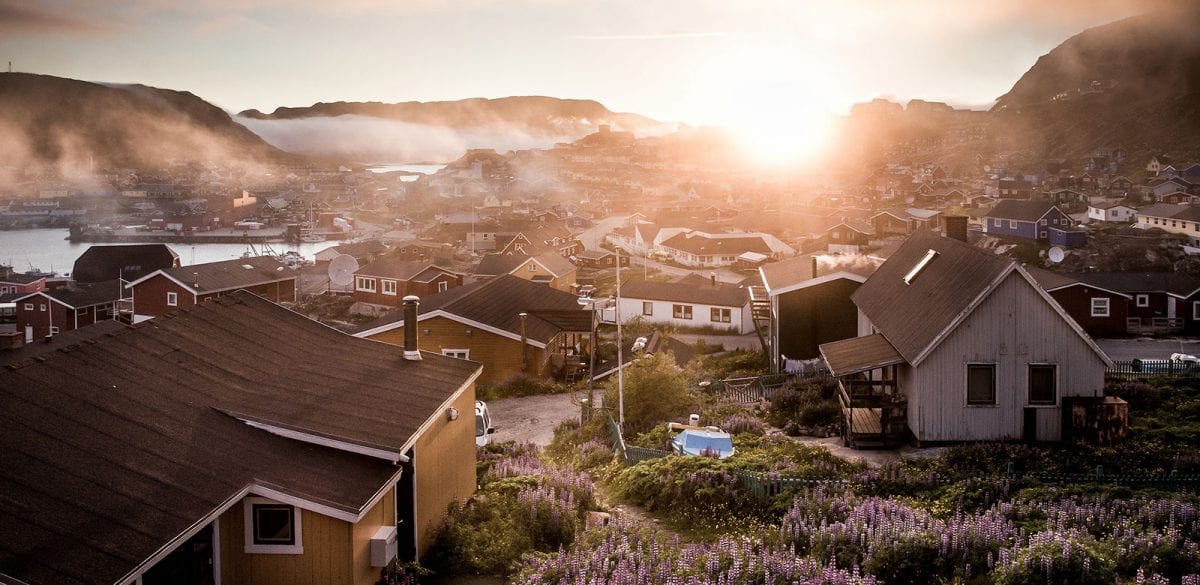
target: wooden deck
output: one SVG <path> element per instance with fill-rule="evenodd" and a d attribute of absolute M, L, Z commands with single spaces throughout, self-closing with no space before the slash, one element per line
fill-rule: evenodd
<path fill-rule="evenodd" d="M 878 408 L 850 408 L 848 415 L 850 422 L 850 429 L 853 434 L 864 434 L 877 435 L 882 433 L 881 421 L 882 411 Z"/>

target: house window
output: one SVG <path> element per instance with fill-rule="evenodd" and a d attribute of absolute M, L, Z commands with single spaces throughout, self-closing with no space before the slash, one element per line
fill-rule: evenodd
<path fill-rule="evenodd" d="M 24 305 L 24 309 L 30 311 L 34 310 L 34 304 L 32 303 L 25 303 Z"/>
<path fill-rule="evenodd" d="M 834 240 L 838 240 L 840 237 L 840 233 L 837 231 L 833 231 L 831 234 L 831 238 Z"/>
<path fill-rule="evenodd" d="M 528 266 L 528 271 L 531 272 L 536 272 L 537 270 L 537 265 L 531 262 Z"/>
<path fill-rule="evenodd" d="M 1009 229 L 1017 229 L 1017 221 L 1015 220 L 1010 220 L 1009 219 L 1008 224 Z"/>
<path fill-rule="evenodd" d="M 469 349 L 444 349 L 441 351 L 442 355 L 462 359 L 469 359 Z"/>
<path fill-rule="evenodd" d="M 1137 294 L 1135 298 L 1136 298 L 1136 307 L 1149 307 L 1149 298 L 1148 294 Z"/>
<path fill-rule="evenodd" d="M 441 281 L 437 283 L 438 285 L 438 292 L 443 292 L 447 290 L 448 290 L 449 286 L 448 285 L 449 283 L 445 281 Z"/>
<path fill-rule="evenodd" d="M 1200 301 L 1193 301 L 1193 317 L 1192 315 L 1193 320 L 1197 320 L 1200 321 Z"/>
<path fill-rule="evenodd" d="M 1043 218 L 1039 222 L 1041 226 L 1046 226 L 1047 224 L 1047 220 Z M 1054 223 L 1057 224 L 1057 220 L 1055 218 Z"/>
<path fill-rule="evenodd" d="M 996 405 L 995 378 L 995 364 L 967 364 L 967 405 Z"/>
<path fill-rule="evenodd" d="M 39 309 L 41 312 L 45 312 L 47 307 L 45 303 L 39 303 Z"/>
<path fill-rule="evenodd" d="M 693 308 L 691 305 L 673 304 L 673 317 L 679 319 L 692 320 Z"/>
<path fill-rule="evenodd" d="M 51 326 L 49 331 L 51 335 L 59 334 L 60 328 L 56 326 Z"/>
<path fill-rule="evenodd" d="M 644 301 L 642 304 L 642 315 L 647 316 L 653 316 L 653 302 Z"/>
<path fill-rule="evenodd" d="M 381 285 L 382 293 L 386 295 L 396 295 L 396 281 L 392 280 L 381 280 Z"/>
<path fill-rule="evenodd" d="M 1109 317 L 1110 315 L 1109 298 L 1091 298 L 1090 301 L 1091 305 L 1091 309 L 1090 313 L 1092 317 Z"/>
<path fill-rule="evenodd" d="M 245 533 L 244 552 L 256 554 L 303 554 L 302 527 L 302 514 L 293 506 L 265 498 L 255 497 L 248 497 L 243 500 Z"/>
<path fill-rule="evenodd" d="M 727 308 L 719 308 L 715 307 L 710 309 L 710 321 L 718 323 L 731 323 L 731 309 Z"/>
<path fill-rule="evenodd" d="M 1045 231 L 1041 231 L 1040 233 L 1040 237 L 1043 238 L 1047 238 L 1047 232 Z"/>
<path fill-rule="evenodd" d="M 1000 227 L 1001 225 L 1001 220 L 999 219 L 993 219 L 992 222 L 993 227 Z"/>
<path fill-rule="evenodd" d="M 1056 366 L 1048 364 L 1030 364 L 1029 369 L 1029 391 L 1028 402 L 1032 405 L 1056 405 Z"/>
<path fill-rule="evenodd" d="M 166 292 L 166 302 L 168 306 L 178 306 L 178 294 L 175 292 Z"/>
<path fill-rule="evenodd" d="M 365 292 L 376 292 L 376 278 L 356 277 L 356 286 L 357 290 Z"/>

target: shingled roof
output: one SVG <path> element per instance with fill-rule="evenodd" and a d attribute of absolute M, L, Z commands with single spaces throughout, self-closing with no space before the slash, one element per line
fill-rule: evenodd
<path fill-rule="evenodd" d="M 578 303 L 578 296 L 540 284 L 507 274 L 452 289 L 421 298 L 419 320 L 439 315 L 480 324 L 505 333 L 511 337 L 520 335 L 521 330 L 519 313 L 528 313 L 525 335 L 531 343 L 543 346 L 563 331 L 589 332 L 591 315 Z M 357 330 L 354 335 L 364 337 L 404 325 L 403 309 L 390 312 Z"/>
<path fill-rule="evenodd" d="M 117 279 L 91 284 L 77 285 L 35 292 L 23 295 L 19 298 L 26 298 L 31 296 L 42 295 L 52 298 L 69 307 L 76 309 L 115 302 L 120 299 L 123 291 L 121 281 Z"/>
<path fill-rule="evenodd" d="M 760 236 L 725 236 L 694 233 L 680 233 L 661 243 L 662 247 L 700 256 L 705 255 L 726 255 L 735 256 L 745 252 L 755 252 L 772 256 L 773 251 L 764 239 Z"/>
<path fill-rule="evenodd" d="M 454 273 L 450 271 L 433 265 L 428 262 L 416 261 L 407 261 L 394 257 L 385 257 L 376 260 L 357 270 L 355 275 L 397 279 L 401 281 L 408 281 L 412 280 L 422 273 L 431 270 L 441 273 Z"/>
<path fill-rule="evenodd" d="M 194 526 L 214 517 L 249 493 L 278 494 L 304 502 L 321 513 L 351 521 L 360 518 L 395 479 L 400 469 L 380 452 L 403 453 L 416 439 L 420 428 L 479 373 L 479 364 L 423 352 L 421 361 L 406 361 L 396 347 L 351 337 L 246 292 L 240 292 L 0 370 L 0 528 L 0 573 L 30 583 L 114 583 L 133 577 L 159 551 L 175 547 Z M 281 437 L 247 422 L 292 432 L 299 440 Z"/>
<path fill-rule="evenodd" d="M 77 258 L 74 264 L 71 277 L 77 282 L 92 283 L 121 278 L 127 281 L 135 280 L 155 270 L 170 268 L 179 264 L 179 256 L 167 244 L 134 244 L 132 245 L 93 245 Z"/>
<path fill-rule="evenodd" d="M 709 305 L 735 308 L 744 306 L 749 300 L 747 289 L 734 285 L 722 283 L 711 284 L 709 280 L 697 277 L 683 282 L 655 282 L 643 280 L 635 280 L 622 283 L 621 296 L 627 299 L 652 300 Z"/>
<path fill-rule="evenodd" d="M 134 286 L 157 275 L 163 275 L 184 287 L 197 293 L 225 291 L 296 278 L 297 273 L 275 258 L 267 256 L 251 257 L 158 270 L 132 282 L 127 286 Z"/>
<path fill-rule="evenodd" d="M 931 347 L 936 340 L 970 308 L 977 304 L 1016 264 L 1010 259 L 988 252 L 957 240 L 923 230 L 913 235 L 857 289 L 851 298 L 875 327 L 909 364 L 915 364 Z M 905 277 L 932 251 L 934 255 L 911 281 L 906 284 Z"/>
<path fill-rule="evenodd" d="M 1004 199 L 985 215 L 985 217 L 1031 222 L 1039 220 L 1056 206 L 1052 201 L 1032 201 Z"/>
<path fill-rule="evenodd" d="M 485 255 L 477 266 L 474 273 L 481 276 L 494 276 L 510 274 L 532 259 L 552 274 L 556 276 L 562 276 L 577 269 L 569 260 L 554 252 L 550 252 L 533 256 L 518 254 L 491 254 Z"/>

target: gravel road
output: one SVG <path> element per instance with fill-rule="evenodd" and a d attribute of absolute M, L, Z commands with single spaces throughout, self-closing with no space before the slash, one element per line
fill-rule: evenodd
<path fill-rule="evenodd" d="M 565 394 L 544 395 L 488 401 L 492 424 L 497 430 L 492 439 L 498 442 L 508 441 L 529 442 L 544 446 L 551 442 L 554 428 L 563 421 L 569 419 L 578 419 L 581 409 L 570 392 Z M 580 398 L 585 397 L 585 393 L 580 393 Z"/>

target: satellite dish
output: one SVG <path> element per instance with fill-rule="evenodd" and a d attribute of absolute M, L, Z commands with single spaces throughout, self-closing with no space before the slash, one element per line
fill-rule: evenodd
<path fill-rule="evenodd" d="M 1055 264 L 1059 263 L 1063 261 L 1065 257 L 1065 251 L 1061 247 L 1055 246 L 1050 248 L 1048 252 L 1048 257 L 1050 262 Z"/>
<path fill-rule="evenodd" d="M 346 254 L 342 254 L 333 258 L 330 263 L 328 269 L 328 276 L 331 283 L 338 286 L 345 286 L 349 285 L 353 282 L 354 274 L 359 268 L 359 264 L 353 256 Z"/>

